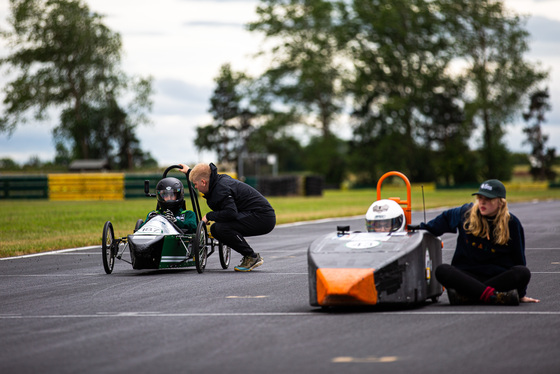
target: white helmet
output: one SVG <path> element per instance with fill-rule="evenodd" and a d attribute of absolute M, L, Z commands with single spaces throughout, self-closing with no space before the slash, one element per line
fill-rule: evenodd
<path fill-rule="evenodd" d="M 375 202 L 370 206 L 366 214 L 366 226 L 368 232 L 388 232 L 403 231 L 405 226 L 405 216 L 402 207 L 395 201 L 386 199 L 382 199 Z"/>

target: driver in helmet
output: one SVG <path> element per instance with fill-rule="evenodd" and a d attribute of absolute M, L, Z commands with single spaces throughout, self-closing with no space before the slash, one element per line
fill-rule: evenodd
<path fill-rule="evenodd" d="M 395 232 L 404 231 L 405 223 L 405 217 L 403 209 L 399 204 L 392 200 L 384 199 L 375 202 L 370 206 L 366 214 L 366 226 L 368 232 Z"/>
<path fill-rule="evenodd" d="M 197 225 L 196 221 L 196 217 L 193 211 L 185 209 L 184 192 L 184 186 L 177 178 L 167 177 L 158 182 L 156 186 L 156 194 L 158 203 L 156 210 L 149 213 L 144 221 L 147 222 L 156 215 L 163 215 L 169 220 L 177 225 L 180 229 L 184 230 L 188 233 L 192 233 L 196 232 Z"/>

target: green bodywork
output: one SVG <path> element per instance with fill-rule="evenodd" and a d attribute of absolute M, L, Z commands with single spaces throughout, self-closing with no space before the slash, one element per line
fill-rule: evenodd
<path fill-rule="evenodd" d="M 195 266 L 195 261 L 192 252 L 192 245 L 195 235 L 194 234 L 181 237 L 170 235 L 165 237 L 162 251 L 161 260 L 159 266 L 160 269 L 169 268 L 174 268 Z"/>

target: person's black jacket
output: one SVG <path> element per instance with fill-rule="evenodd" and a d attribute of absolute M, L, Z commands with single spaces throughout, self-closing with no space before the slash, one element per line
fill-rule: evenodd
<path fill-rule="evenodd" d="M 217 173 L 217 167 L 210 163 L 211 173 L 209 184 L 209 191 L 204 196 L 211 211 L 206 216 L 209 221 L 224 222 L 238 220 L 244 216 L 251 213 L 259 213 L 267 215 L 275 215 L 274 209 L 262 194 L 252 187 L 227 175 Z"/>

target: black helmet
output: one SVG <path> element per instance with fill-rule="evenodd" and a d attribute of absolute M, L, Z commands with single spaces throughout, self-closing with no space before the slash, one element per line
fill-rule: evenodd
<path fill-rule="evenodd" d="M 184 187 L 182 183 L 176 178 L 171 177 L 167 177 L 159 181 L 156 187 L 156 193 L 158 202 L 160 207 L 163 212 L 168 209 L 174 212 L 178 211 L 183 206 L 184 202 Z"/>

